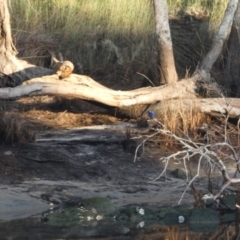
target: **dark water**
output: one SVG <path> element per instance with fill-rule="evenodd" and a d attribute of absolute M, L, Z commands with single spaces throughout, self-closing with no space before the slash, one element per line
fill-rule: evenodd
<path fill-rule="evenodd" d="M 180 239 L 238 239 L 239 231 L 239 225 L 232 221 L 227 220 L 235 218 L 235 212 L 222 213 L 216 212 L 206 212 L 209 218 L 204 220 L 199 217 L 197 221 L 193 219 L 193 210 L 187 209 L 155 209 L 130 206 L 123 209 L 117 210 L 112 209 L 104 213 L 98 208 L 92 208 L 92 206 L 82 207 L 74 207 L 60 208 L 29 218 L 4 222 L 0 222 L 0 230 L 1 234 L 0 239 L 29 239 L 33 240 L 42 239 L 85 239 L 83 238 L 93 239 L 171 239 L 175 240 Z M 226 222 L 216 221 L 215 216 L 226 220 Z M 214 216 L 210 215 L 214 213 Z"/>
<path fill-rule="evenodd" d="M 41 222 L 39 218 L 29 218 L 22 220 L 17 220 L 5 223 L 1 223 L 0 226 L 1 235 L 0 239 L 33 239 L 31 240 L 40 239 L 80 239 L 84 238 L 105 239 L 194 239 L 236 239 L 238 230 L 234 224 L 235 223 L 222 224 L 218 226 L 218 228 L 211 232 L 197 232 L 191 229 L 191 226 L 186 224 L 169 226 L 163 225 L 161 223 L 145 222 L 123 224 L 108 220 L 104 220 L 84 226 L 49 226 Z"/>

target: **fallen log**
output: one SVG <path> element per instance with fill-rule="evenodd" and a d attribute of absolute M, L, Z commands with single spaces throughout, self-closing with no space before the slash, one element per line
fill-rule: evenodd
<path fill-rule="evenodd" d="M 192 108 L 199 109 L 201 112 L 209 114 L 227 114 L 231 117 L 240 117 L 240 99 L 218 97 L 222 94 L 214 93 L 218 98 L 198 98 L 201 94 L 199 89 L 203 87 L 198 82 L 191 79 L 185 79 L 173 84 L 166 85 L 158 87 L 148 87 L 127 91 L 113 90 L 98 83 L 89 77 L 88 76 L 73 74 L 69 77 L 59 81 L 57 74 L 29 80 L 14 88 L 0 88 L 0 99 L 5 100 L 12 99 L 16 99 L 27 96 L 44 95 L 58 95 L 77 98 L 85 100 L 89 100 L 101 103 L 108 106 L 120 108 L 137 108 L 140 106 L 140 110 L 132 117 L 139 117 L 149 108 L 154 109 L 156 116 L 160 115 L 163 108 L 170 106 L 173 110 L 181 105 L 182 106 L 187 109 Z"/>

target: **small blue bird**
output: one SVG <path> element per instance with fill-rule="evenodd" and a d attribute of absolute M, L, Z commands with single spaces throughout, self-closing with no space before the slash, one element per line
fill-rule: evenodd
<path fill-rule="evenodd" d="M 150 119 L 155 119 L 155 115 L 154 112 L 149 110 L 148 112 L 147 112 Z"/>

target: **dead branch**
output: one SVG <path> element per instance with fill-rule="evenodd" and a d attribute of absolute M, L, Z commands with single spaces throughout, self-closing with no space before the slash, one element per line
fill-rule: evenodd
<path fill-rule="evenodd" d="M 234 178 L 230 177 L 226 167 L 221 157 L 223 156 L 229 160 L 233 160 L 237 167 L 240 163 L 239 156 L 231 145 L 225 141 L 220 143 L 210 144 L 209 143 L 205 144 L 192 141 L 187 135 L 185 138 L 180 137 L 176 135 L 170 131 L 165 129 L 161 122 L 159 122 L 155 117 L 153 120 L 158 124 L 159 128 L 155 130 L 156 132 L 149 136 L 143 141 L 144 143 L 151 138 L 159 134 L 169 136 L 174 139 L 181 144 L 184 150 L 177 152 L 166 157 L 163 157 L 158 160 L 165 163 L 164 168 L 158 177 L 153 180 L 156 181 L 164 175 L 166 176 L 166 171 L 168 167 L 170 161 L 177 162 L 183 162 L 186 173 L 186 180 L 188 183 L 186 187 L 179 200 L 178 204 L 180 204 L 187 190 L 200 175 L 200 170 L 202 166 L 202 162 L 208 165 L 210 169 L 209 171 L 211 175 L 216 166 L 223 178 L 223 183 L 220 190 L 216 194 L 211 196 L 214 200 L 220 197 L 223 191 L 231 184 L 240 182 L 240 178 Z M 191 161 L 193 157 L 198 157 L 198 162 L 197 171 L 194 177 L 188 182 L 188 173 L 187 162 Z M 232 154 L 232 156 L 224 154 L 223 147 L 227 148 Z M 136 159 L 136 153 L 135 156 L 134 163 Z"/>
<path fill-rule="evenodd" d="M 214 115 L 216 114 L 229 115 L 229 117 L 240 117 L 240 99 L 224 98 L 197 98 L 196 87 L 196 83 L 191 79 L 182 80 L 174 84 L 157 87 L 149 87 L 128 91 L 119 91 L 108 88 L 98 83 L 89 77 L 88 76 L 73 74 L 69 77 L 62 80 L 59 80 L 57 75 L 54 75 L 31 79 L 19 86 L 14 88 L 0 88 L 0 99 L 5 100 L 16 99 L 27 96 L 42 95 L 58 95 L 77 98 L 99 102 L 108 106 L 118 107 L 120 108 L 138 105 L 144 105 L 157 103 L 154 105 L 157 109 L 157 104 L 165 103 L 169 100 L 169 106 L 171 105 L 173 109 L 181 103 L 184 108 L 188 109 L 192 108 L 197 109 L 201 112 Z M 161 112 L 161 106 L 158 111 L 156 110 L 156 116 L 160 116 Z"/>

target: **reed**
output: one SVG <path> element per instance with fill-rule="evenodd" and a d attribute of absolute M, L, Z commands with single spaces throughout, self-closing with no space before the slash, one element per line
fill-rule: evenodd
<path fill-rule="evenodd" d="M 104 80 L 106 85 L 117 88 L 125 86 L 129 89 L 149 85 L 147 78 L 156 83 L 158 78 L 156 55 L 157 50 L 154 35 L 154 10 L 152 1 L 148 0 L 123 0 L 119 1 L 113 0 L 73 0 L 69 1 L 63 0 L 27 0 L 23 1 L 15 0 L 10 0 L 9 5 L 12 21 L 12 25 L 13 35 L 18 49 L 20 53 L 19 56 L 35 64 L 49 66 L 49 51 L 58 52 L 63 53 L 65 59 L 71 60 L 75 63 L 80 62 L 84 68 L 84 73 L 89 75 L 100 81 Z M 195 39 L 184 35 L 178 36 L 183 31 L 179 28 L 173 27 L 172 33 L 174 42 L 176 60 L 181 77 L 184 77 L 186 69 L 191 63 L 196 64 L 207 49 L 204 42 L 199 36 L 204 36 L 209 35 L 209 30 L 214 32 L 220 21 L 228 0 L 167 0 L 170 19 L 178 18 L 186 15 L 190 15 L 196 18 L 207 20 L 210 25 L 206 23 L 204 31 L 208 33 L 200 34 L 196 33 Z M 184 49 L 192 51 L 183 53 Z M 139 71 L 142 75 L 135 73 Z M 144 74 L 148 78 L 143 77 Z"/>

